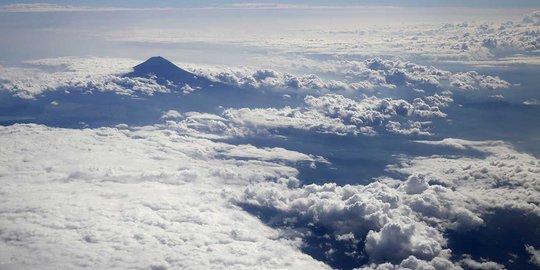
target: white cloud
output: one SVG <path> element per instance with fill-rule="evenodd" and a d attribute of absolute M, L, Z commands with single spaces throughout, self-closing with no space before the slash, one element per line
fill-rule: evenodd
<path fill-rule="evenodd" d="M 231 198 L 241 193 L 246 184 L 264 181 L 295 181 L 296 170 L 288 166 L 264 161 L 281 159 L 291 162 L 313 161 L 311 157 L 282 149 L 256 149 L 249 146 L 236 146 L 178 135 L 174 132 L 151 127 L 114 129 L 110 128 L 72 130 L 30 125 L 1 126 L 0 172 L 2 200 L 0 215 L 0 260 L 3 268 L 150 268 L 155 269 L 178 268 L 264 268 L 329 269 L 324 265 L 299 251 L 300 241 L 280 237 L 279 231 L 268 227 L 230 202 Z"/>
<path fill-rule="evenodd" d="M 183 84 L 185 85 L 180 88 L 184 94 L 189 94 L 195 91 L 196 89 L 197 88 L 193 88 L 188 84 Z"/>
<path fill-rule="evenodd" d="M 410 160 L 404 159 L 399 168 L 389 167 L 394 171 L 410 175 L 403 181 L 386 178 L 381 178 L 367 185 L 346 185 L 341 187 L 331 183 L 320 185 L 313 184 L 294 187 L 286 184 L 265 182 L 254 184 L 247 188 L 241 201 L 265 209 L 276 209 L 279 213 L 273 218 L 283 220 L 293 230 L 304 231 L 313 224 L 328 229 L 330 236 L 338 240 L 351 233 L 369 257 L 370 263 L 364 269 L 400 269 L 405 266 L 411 269 L 421 269 L 425 266 L 439 264 L 435 269 L 460 269 L 460 265 L 480 269 L 501 269 L 500 264 L 466 258 L 454 263 L 449 262 L 452 252 L 448 249 L 444 231 L 449 230 L 467 230 L 483 226 L 482 215 L 495 208 L 521 210 L 540 216 L 538 197 L 540 161 L 532 156 L 518 152 L 502 142 L 477 142 L 453 139 L 429 143 L 454 147 L 463 150 L 468 149 L 483 152 L 485 157 L 475 158 L 448 156 L 417 157 Z"/>
<path fill-rule="evenodd" d="M 531 255 L 529 262 L 530 263 L 534 265 L 540 266 L 540 249 L 536 249 L 532 246 L 526 245 L 525 247 L 527 252 Z"/>
<path fill-rule="evenodd" d="M 268 63 L 268 52 L 272 52 L 270 61 L 276 60 L 275 66 L 279 67 L 286 63 L 292 66 L 303 64 L 290 57 L 299 56 L 311 57 L 315 55 L 331 56 L 335 59 L 367 59 L 379 56 L 389 55 L 415 61 L 429 61 L 483 65 L 508 65 L 524 63 L 538 64 L 538 55 L 540 26 L 537 21 L 538 12 L 525 16 L 525 20 L 505 21 L 499 18 L 495 21 L 485 21 L 479 20 L 457 23 L 416 23 L 390 24 L 386 21 L 376 24 L 372 22 L 353 24 L 350 19 L 342 24 L 314 25 L 304 26 L 299 32 L 298 27 L 281 29 L 274 31 L 247 30 L 243 33 L 232 34 L 226 28 L 214 33 L 190 31 L 185 29 L 136 29 L 108 34 L 111 39 L 117 41 L 146 42 L 152 43 L 183 44 L 189 42 L 200 42 L 260 48 L 266 54 L 255 56 Z M 301 19 L 298 23 L 305 23 Z M 400 9 L 396 9 L 398 14 Z"/>
<path fill-rule="evenodd" d="M 253 130 L 281 129 L 290 128 L 305 130 L 312 130 L 323 133 L 346 134 L 359 134 L 372 135 L 381 130 L 399 134 L 429 135 L 421 123 L 411 120 L 417 118 L 428 118 L 446 117 L 436 105 L 429 105 L 423 100 L 418 98 L 412 103 L 398 99 L 367 97 L 357 100 L 346 98 L 340 95 L 329 94 L 318 97 L 308 96 L 304 99 L 305 106 L 296 108 L 285 107 L 280 109 L 272 108 L 264 109 L 260 108 L 256 109 L 245 108 L 239 109 L 226 109 L 223 115 L 231 122 L 242 127 L 247 127 Z"/>
<path fill-rule="evenodd" d="M 62 58 L 44 59 L 26 62 L 35 67 L 31 68 L 0 67 L 0 89 L 6 90 L 22 98 L 32 98 L 46 91 L 55 91 L 62 90 L 66 91 L 76 90 L 80 91 L 89 90 L 100 91 L 104 92 L 109 91 L 124 95 L 134 95 L 138 94 L 151 95 L 156 92 L 166 92 L 170 91 L 164 86 L 160 85 L 152 78 L 130 78 L 120 76 L 130 71 L 137 61 L 129 59 L 101 58 L 80 58 L 66 57 Z"/>
<path fill-rule="evenodd" d="M 304 161 L 308 161 L 322 163 L 330 163 L 323 158 L 304 154 L 292 151 L 287 150 L 283 148 L 259 148 L 249 145 L 240 145 L 233 148 L 223 155 L 227 157 L 248 158 L 258 158 L 262 160 L 282 160 L 295 162 L 300 160 Z"/>
<path fill-rule="evenodd" d="M 303 106 L 293 108 L 289 107 L 279 108 L 254 108 L 226 109 L 219 115 L 207 113 L 189 112 L 182 114 L 176 111 L 168 111 L 161 118 L 166 120 L 164 127 L 186 135 L 212 139 L 221 139 L 237 137 L 270 136 L 275 136 L 283 129 L 293 129 L 340 135 L 375 135 L 380 132 L 387 132 L 404 135 L 432 135 L 428 130 L 430 121 L 419 122 L 418 119 L 429 120 L 435 118 L 441 118 L 446 116 L 435 103 L 444 106 L 453 99 L 446 96 L 431 96 L 427 98 L 428 103 L 421 99 L 417 98 L 411 103 L 400 99 L 365 97 L 357 100 L 331 94 L 317 97 L 311 96 L 305 97 Z"/>
<path fill-rule="evenodd" d="M 355 185 L 348 185 L 341 187 L 330 183 L 322 185 L 309 185 L 293 188 L 284 184 L 261 183 L 252 185 L 246 189 L 244 197 L 240 201 L 263 208 L 277 209 L 279 214 L 275 217 L 287 222 L 301 232 L 313 224 L 328 229 L 331 238 L 338 240 L 342 239 L 344 234 L 351 234 L 362 243 L 359 249 L 366 252 L 371 262 L 376 263 L 393 262 L 398 264 L 407 260 L 418 260 L 424 263 L 434 260 L 448 261 L 448 255 L 451 251 L 446 248 L 446 240 L 443 236 L 442 231 L 446 226 L 442 227 L 436 226 L 455 219 L 457 213 L 464 210 L 459 207 L 449 204 L 432 206 L 447 212 L 447 217 L 441 217 L 440 223 L 435 222 L 435 218 L 428 213 L 416 212 L 408 200 L 411 196 L 401 191 L 399 187 L 395 187 L 379 182 L 375 182 L 365 186 Z M 434 185 L 431 189 L 440 189 Z"/>
<path fill-rule="evenodd" d="M 325 266 L 299 251 L 310 224 L 327 228 L 331 239 L 343 244 L 352 243 L 368 256 L 369 262 L 364 269 L 419 269 L 430 266 L 440 269 L 459 269 L 460 265 L 471 267 L 491 267 L 495 263 L 465 259 L 452 263 L 444 230 L 466 230 L 483 225 L 481 216 L 486 209 L 501 208 L 523 209 L 538 214 L 538 177 L 540 162 L 532 156 L 517 152 L 501 142 L 475 142 L 453 139 L 437 142 L 424 142 L 484 152 L 483 158 L 460 158 L 440 156 L 426 158 L 418 157 L 390 169 L 411 175 L 403 181 L 381 178 L 368 185 L 313 184 L 301 186 L 296 176 L 299 172 L 288 165 L 300 162 L 317 164 L 328 162 L 322 158 L 279 148 L 258 148 L 248 145 L 237 146 L 189 136 L 173 129 L 174 125 L 165 124 L 151 127 L 127 127 L 73 130 L 27 125 L 1 127 L 0 172 L 2 198 L 0 259 L 10 262 L 9 267 L 42 265 L 46 267 L 148 267 L 152 265 L 172 268 L 209 267 L 317 268 Z M 236 204 L 275 209 L 279 213 L 276 218 L 287 222 L 288 226 L 273 230 L 239 208 Z M 204 114 L 192 114 L 193 118 L 221 120 L 219 116 Z M 167 112 L 176 118 L 189 114 Z"/>
<path fill-rule="evenodd" d="M 442 237 L 436 229 L 420 225 L 416 222 L 405 217 L 385 224 L 379 231 L 369 231 L 366 237 L 365 248 L 371 259 L 378 262 L 396 261 L 400 261 L 411 256 L 420 259 L 425 259 L 430 260 L 440 254 L 442 249 L 441 245 Z"/>
<path fill-rule="evenodd" d="M 183 64 L 192 72 L 215 81 L 240 87 L 303 90 L 316 90 L 320 93 L 361 91 L 370 92 L 375 89 L 391 89 L 403 87 L 426 92 L 427 95 L 439 94 L 449 90 L 501 89 L 510 87 L 509 83 L 497 77 L 483 75 L 473 71 L 454 73 L 427 66 L 423 66 L 400 60 L 383 60 L 379 58 L 375 58 L 362 61 L 333 61 L 311 62 L 306 67 L 317 74 L 295 75 L 270 69 L 261 69 L 195 66 L 191 64 Z M 171 82 L 166 85 L 158 84 L 155 78 L 130 78 L 121 76 L 129 72 L 139 61 L 131 59 L 62 57 L 29 61 L 25 62 L 32 67 L 0 67 L 0 88 L 23 98 L 32 98 L 46 91 L 65 90 L 90 91 L 108 91 L 123 95 L 150 95 L 175 91 L 189 94 L 198 89 L 187 84 L 175 85 Z M 332 77 L 336 79 L 326 79 L 322 77 Z"/>
<path fill-rule="evenodd" d="M 171 119 L 177 119 L 182 118 L 182 114 L 179 112 L 175 110 L 168 110 L 164 115 L 163 114 L 161 118 L 166 120 Z"/>
<path fill-rule="evenodd" d="M 313 33 L 320 41 L 317 46 L 310 46 L 309 51 L 332 54 L 391 55 L 399 55 L 409 59 L 419 58 L 440 61 L 477 62 L 488 61 L 496 61 L 500 58 L 511 56 L 519 57 L 525 54 L 534 56 L 540 45 L 538 41 L 540 26 L 537 22 L 538 12 L 526 16 L 522 23 L 518 22 L 472 22 L 454 23 L 439 25 L 409 25 L 401 27 L 383 28 L 372 27 L 367 29 L 357 29 L 352 31 L 335 33 L 331 32 Z M 339 36 L 339 45 L 335 40 Z M 296 44 L 293 45 L 302 46 L 302 43 Z M 293 39 L 292 42 L 301 42 Z"/>
<path fill-rule="evenodd" d="M 420 172 L 440 183 L 444 183 L 448 187 L 469 198 L 464 206 L 474 212 L 481 212 L 487 209 L 495 207 L 502 208 L 519 209 L 540 215 L 540 179 L 538 175 L 540 171 L 540 160 L 528 154 L 518 152 L 511 147 L 500 141 L 475 142 L 456 139 L 447 139 L 439 142 L 420 142 L 420 143 L 444 145 L 454 147 L 458 149 L 468 149 L 485 153 L 487 157 L 481 158 L 466 157 L 460 158 L 441 156 L 419 157 L 411 159 L 403 159 L 399 167 L 391 167 L 390 169 L 404 173 L 411 174 Z"/>
<path fill-rule="evenodd" d="M 482 270 L 502 270 L 506 269 L 504 265 L 495 262 L 489 261 L 479 261 L 481 262 L 471 259 L 473 258 L 468 257 L 468 258 L 463 259 L 459 262 L 464 266 L 465 266 L 469 269 Z"/>
<path fill-rule="evenodd" d="M 361 270 L 393 270 L 404 269 L 419 270 L 426 269 L 449 270 L 462 270 L 462 268 L 453 264 L 450 260 L 442 257 L 437 257 L 432 260 L 428 261 L 418 259 L 413 256 L 411 256 L 404 260 L 399 264 L 395 265 L 391 263 L 375 264 L 359 268 Z"/>
<path fill-rule="evenodd" d="M 540 105 L 540 100 L 533 98 L 531 99 L 529 99 L 523 102 L 524 105 L 532 106 L 536 106 Z"/>
<path fill-rule="evenodd" d="M 318 73 L 340 78 L 340 80 L 324 79 L 319 75 L 309 74 L 299 76 L 270 69 L 262 69 L 219 67 L 195 67 L 191 66 L 190 70 L 195 73 L 223 83 L 244 87 L 263 88 L 284 88 L 301 89 L 341 91 L 371 90 L 377 88 L 394 88 L 404 86 L 427 90 L 433 92 L 441 92 L 447 89 L 472 90 L 481 88 L 494 89 L 508 88 L 511 84 L 497 77 L 482 75 L 474 71 L 466 72 L 458 72 L 454 73 L 428 66 L 424 66 L 401 60 L 384 60 L 377 57 L 363 61 L 311 61 L 301 67 Z"/>

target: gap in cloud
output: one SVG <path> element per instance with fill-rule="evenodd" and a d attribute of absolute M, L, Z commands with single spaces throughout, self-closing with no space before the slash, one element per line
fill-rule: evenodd
<path fill-rule="evenodd" d="M 461 255 L 470 254 L 474 260 L 480 261 L 484 259 L 507 265 L 508 269 L 528 269 L 533 270 L 538 268 L 529 261 L 531 256 L 526 250 L 526 246 L 540 247 L 540 229 L 537 224 L 540 224 L 540 217 L 536 215 L 518 210 L 507 209 L 507 210 L 495 209 L 491 212 L 483 216 L 485 224 L 473 230 L 463 232 L 449 231 L 447 234 L 449 241 L 448 245 L 455 253 L 454 255 L 456 260 L 462 259 Z"/>
<path fill-rule="evenodd" d="M 292 218 L 276 209 L 256 207 L 248 204 L 239 204 L 242 209 L 258 218 L 270 227 L 280 230 L 287 237 L 293 238 L 298 237 L 302 238 L 303 243 L 300 248 L 303 252 L 309 255 L 319 261 L 324 262 L 335 269 L 353 269 L 365 265 L 369 262 L 369 258 L 362 249 L 364 242 L 360 240 L 352 242 L 345 234 L 341 239 L 335 237 L 335 231 L 322 224 L 318 224 L 309 219 L 304 221 Z"/>
<path fill-rule="evenodd" d="M 427 137 L 405 137 L 398 135 L 387 134 L 376 136 L 341 136 L 330 134 L 317 134 L 302 132 L 280 132 L 281 137 L 249 137 L 229 139 L 223 141 L 234 144 L 251 144 L 258 147 L 279 147 L 313 155 L 324 157 L 330 164 L 319 163 L 314 167 L 307 164 L 303 165 L 299 164 L 295 167 L 300 171 L 298 177 L 303 185 L 316 184 L 322 184 L 330 182 L 340 185 L 353 184 L 369 184 L 379 177 L 386 176 L 400 178 L 401 174 L 393 172 L 387 170 L 387 166 L 398 162 L 401 156 L 405 154 L 413 156 L 427 156 L 436 154 L 459 155 L 474 157 L 481 157 L 483 153 L 470 149 L 463 150 L 441 146 L 419 145 L 413 141 L 421 138 L 435 139 Z"/>
<path fill-rule="evenodd" d="M 520 150 L 540 157 L 540 147 L 538 141 L 540 134 L 540 126 L 538 123 L 538 115 L 540 115 L 540 106 L 529 106 L 521 104 L 514 104 L 503 101 L 471 102 L 466 99 L 458 98 L 456 104 L 460 104 L 460 106 L 452 106 L 447 109 L 449 116 L 447 119 L 436 120 L 432 122 L 432 127 L 439 134 L 443 134 L 447 137 L 457 137 L 472 140 L 484 140 L 488 138 L 491 140 L 504 140 Z"/>

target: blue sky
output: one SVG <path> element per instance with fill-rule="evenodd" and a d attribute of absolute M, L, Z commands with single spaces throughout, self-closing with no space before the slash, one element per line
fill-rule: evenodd
<path fill-rule="evenodd" d="M 333 1 L 315 0 L 311 1 L 301 0 L 291 0 L 287 1 L 271 0 L 248 1 L 242 0 L 185 0 L 181 1 L 177 0 L 159 0 L 153 1 L 135 0 L 131 1 L 117 0 L 100 0 L 90 1 L 86 0 L 78 1 L 59 0 L 43 1 L 29 1 L 27 0 L 17 1 L 1 0 L 1 4 L 41 3 L 45 2 L 56 4 L 84 5 L 89 6 L 105 6 L 128 7 L 190 7 L 211 6 L 238 3 L 271 3 L 292 4 L 315 5 L 356 5 L 379 6 L 395 6 L 418 7 L 437 7 L 441 6 L 464 7 L 492 8 L 519 7 L 540 7 L 540 1 L 534 0 L 516 0 L 512 1 L 502 0 L 477 0 L 473 1 L 469 0 L 417 0 L 413 1 L 401 0 L 339 0 Z"/>

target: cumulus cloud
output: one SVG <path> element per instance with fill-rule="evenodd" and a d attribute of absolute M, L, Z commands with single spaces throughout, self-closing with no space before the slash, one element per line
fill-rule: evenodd
<path fill-rule="evenodd" d="M 406 269 L 419 270 L 424 269 L 457 270 L 461 270 L 462 268 L 453 264 L 450 260 L 441 257 L 437 257 L 430 261 L 420 260 L 414 257 L 415 256 L 411 256 L 404 260 L 399 264 L 386 263 L 380 264 L 373 264 L 359 268 L 359 269 L 364 270 L 391 270 Z"/>
<path fill-rule="evenodd" d="M 442 236 L 445 229 L 465 230 L 479 226 L 483 223 L 481 218 L 458 203 L 464 197 L 448 188 L 432 184 L 427 184 L 422 175 L 415 175 L 400 184 L 386 184 L 382 182 L 375 182 L 365 186 L 351 185 L 340 187 L 334 184 L 308 185 L 291 189 L 281 184 L 260 183 L 246 189 L 243 202 L 265 208 L 278 209 L 285 221 L 296 217 L 297 229 L 312 223 L 328 229 L 336 239 L 341 238 L 343 234 L 351 234 L 362 243 L 361 250 L 364 250 L 372 262 L 377 263 L 391 262 L 399 264 L 409 260 L 419 260 L 426 263 L 435 259 L 447 261 L 450 250 L 446 249 L 446 239 Z"/>
<path fill-rule="evenodd" d="M 197 89 L 192 87 L 188 84 L 183 84 L 185 85 L 180 88 L 184 94 L 189 94 L 196 90 Z"/>
<path fill-rule="evenodd" d="M 448 249 L 444 232 L 448 230 L 464 231 L 484 226 L 482 215 L 495 208 L 521 210 L 540 215 L 538 204 L 540 161 L 534 157 L 516 151 L 511 147 L 501 142 L 479 142 L 451 139 L 426 143 L 452 147 L 462 150 L 472 150 L 484 153 L 483 157 L 474 158 L 450 156 L 417 157 L 410 159 L 403 159 L 403 163 L 389 169 L 409 176 L 405 179 L 381 178 L 367 185 L 351 185 L 339 186 L 330 183 L 319 185 L 292 186 L 282 183 L 259 183 L 249 186 L 239 201 L 264 209 L 275 209 L 278 213 L 270 220 L 287 224 L 290 229 L 302 232 L 314 226 L 326 228 L 330 239 L 341 240 L 346 234 L 350 240 L 351 235 L 359 249 L 368 256 L 369 262 L 362 269 L 423 269 L 429 265 L 438 269 L 458 269 L 462 266 L 475 269 L 500 269 L 505 267 L 497 263 L 484 260 L 476 261 L 469 257 L 464 258 L 457 262 L 451 262 L 452 251 Z M 535 249 L 528 247 L 529 253 L 535 258 Z"/>
<path fill-rule="evenodd" d="M 450 102 L 451 98 L 444 96 L 431 96 L 427 101 L 417 98 L 411 103 L 401 99 L 369 97 L 364 97 L 358 100 L 347 98 L 340 95 L 330 94 L 317 97 L 307 95 L 304 99 L 304 105 L 299 107 L 269 108 L 253 108 L 227 109 L 220 115 L 206 113 L 192 112 L 181 114 L 175 111 L 169 111 L 163 115 L 161 119 L 170 120 L 165 123 L 167 128 L 193 136 L 209 138 L 225 138 L 275 134 L 275 130 L 293 129 L 340 135 L 374 135 L 380 132 L 386 132 L 404 135 L 432 135 L 428 130 L 429 122 L 420 122 L 419 119 L 428 120 L 447 116 L 439 109 L 438 105 L 445 106 L 444 102 Z"/>
<path fill-rule="evenodd" d="M 268 268 L 329 269 L 325 265 L 302 253 L 297 240 L 281 238 L 279 232 L 264 225 L 257 219 L 230 203 L 230 197 L 241 193 L 246 184 L 264 181 L 295 181 L 296 170 L 286 165 L 265 160 L 284 160 L 291 162 L 313 161 L 311 157 L 295 152 L 272 148 L 258 149 L 247 146 L 236 146 L 189 137 L 154 127 L 131 128 L 127 127 L 73 130 L 31 125 L 0 127 L 1 154 L 0 159 L 0 172 L 2 200 L 0 217 L 0 259 L 4 268 L 142 268 L 157 269 L 180 268 Z"/>
<path fill-rule="evenodd" d="M 1 258 L 12 266 L 88 267 L 93 266 L 106 267 L 161 267 L 166 268 L 203 266 L 207 267 L 320 268 L 327 267 L 299 251 L 313 226 L 326 228 L 327 234 L 324 239 L 336 241 L 325 250 L 331 259 L 337 245 L 352 245 L 355 251 L 346 256 L 366 256 L 367 264 L 362 269 L 422 269 L 429 266 L 438 269 L 458 269 L 461 265 L 485 270 L 498 265 L 488 261 L 476 261 L 466 258 L 456 262 L 451 261 L 452 251 L 447 248 L 446 230 L 468 230 L 483 225 L 482 214 L 492 207 L 522 209 L 538 214 L 538 185 L 539 161 L 530 155 L 519 153 L 502 142 L 476 142 L 453 139 L 426 143 L 482 152 L 485 156 L 479 158 L 438 156 L 426 158 L 418 157 L 388 168 L 409 175 L 404 179 L 381 178 L 367 185 L 351 185 L 339 186 L 333 183 L 302 185 L 296 177 L 298 171 L 289 165 L 300 163 L 327 163 L 326 159 L 279 148 L 259 148 L 249 145 L 233 145 L 190 136 L 165 124 L 147 127 L 128 127 L 71 130 L 33 125 L 17 125 L 0 128 L 2 146 L 0 164 L 3 197 L 1 227 Z M 280 229 L 270 229 L 237 205 L 273 210 L 277 214 L 269 220 Z M 171 120 L 190 114 L 171 111 L 166 114 Z M 196 118 L 220 120 L 216 115 L 192 114 Z M 534 259 L 535 249 L 527 247 Z M 121 254 L 142 254 L 127 257 Z M 319 99 L 315 104 L 326 104 Z"/>
<path fill-rule="evenodd" d="M 524 105 L 532 106 L 536 106 L 540 105 L 540 100 L 533 98 L 531 99 L 529 99 L 523 102 Z"/>
<path fill-rule="evenodd" d="M 511 84 L 497 77 L 483 75 L 473 71 L 467 72 L 458 72 L 454 73 L 428 66 L 424 66 L 401 60 L 384 60 L 380 58 L 373 58 L 362 61 L 337 61 L 331 60 L 323 62 L 316 62 L 304 67 L 330 76 L 343 78 L 339 80 L 323 79 L 320 75 L 312 74 L 298 76 L 270 69 L 228 68 L 220 67 L 190 67 L 193 72 L 219 82 L 244 87 L 259 88 L 263 87 L 272 88 L 285 88 L 318 90 L 323 89 L 335 91 L 371 90 L 377 88 L 387 88 L 406 87 L 426 90 L 434 92 L 441 92 L 447 89 L 472 90 L 481 88 L 496 89 L 508 88 Z"/>
<path fill-rule="evenodd" d="M 384 55 L 398 56 L 410 60 L 416 59 L 432 61 L 468 63 L 478 65 L 505 65 L 519 63 L 539 64 L 539 58 L 536 52 L 540 48 L 539 37 L 538 12 L 534 12 L 517 21 L 481 21 L 454 23 L 435 23 L 409 24 L 401 26 L 383 27 L 376 25 L 369 26 L 365 25 L 334 29 L 321 28 L 303 31 L 300 37 L 298 31 L 285 31 L 277 35 L 254 33 L 244 37 L 225 35 L 202 36 L 196 33 L 186 36 L 185 30 L 170 29 L 165 36 L 152 29 L 144 33 L 139 30 L 127 33 L 116 33 L 114 40 L 150 42 L 183 43 L 188 38 L 195 42 L 233 43 L 269 49 L 280 52 L 277 56 L 283 58 L 277 66 L 283 66 L 292 55 L 322 55 L 333 56 L 337 59 L 364 59 Z M 245 71 L 228 71 L 226 75 L 214 72 L 216 76 L 232 79 Z M 303 62 L 293 61 L 290 66 L 301 66 Z M 248 72 L 252 80 L 254 72 Z"/>
<path fill-rule="evenodd" d="M 374 134 L 379 130 L 385 130 L 389 132 L 401 134 L 429 135 L 420 122 L 413 121 L 411 119 L 444 117 L 446 115 L 435 105 L 429 105 L 424 100 L 417 98 L 412 103 L 398 99 L 368 97 L 358 100 L 346 98 L 340 95 L 331 94 L 318 97 L 308 96 L 304 99 L 305 106 L 296 108 L 287 107 L 280 109 L 273 108 L 265 109 L 228 109 L 223 114 L 232 122 L 244 126 L 256 128 L 293 128 L 305 130 L 313 130 L 324 133 L 347 134 Z"/>
<path fill-rule="evenodd" d="M 377 57 L 363 61 L 326 61 L 313 63 L 310 68 L 317 74 L 294 75 L 290 73 L 269 69 L 260 69 L 194 66 L 186 63 L 190 71 L 214 81 L 244 88 L 261 88 L 302 90 L 322 92 L 344 92 L 359 91 L 370 92 L 375 89 L 392 89 L 403 87 L 419 92 L 425 92 L 424 96 L 440 95 L 450 90 L 501 89 L 508 88 L 511 84 L 498 77 L 483 75 L 473 71 L 467 72 L 451 72 L 400 60 L 384 60 Z M 171 81 L 164 84 L 158 83 L 155 77 L 139 78 L 124 77 L 138 61 L 132 59 L 63 57 L 59 58 L 43 59 L 25 62 L 31 67 L 0 67 L 0 88 L 22 98 L 32 98 L 46 91 L 63 90 L 114 92 L 123 95 L 151 95 L 158 93 L 179 92 L 185 94 L 189 94 L 199 89 L 188 84 L 176 85 Z M 324 79 L 329 76 L 335 79 Z"/>
<path fill-rule="evenodd" d="M 182 114 L 179 112 L 175 110 L 170 110 L 163 114 L 161 118 L 162 119 L 177 119 L 182 118 Z"/>
<path fill-rule="evenodd" d="M 383 29 L 376 27 L 360 29 L 353 31 L 336 33 L 331 31 L 315 34 L 320 42 L 316 45 L 310 44 L 309 50 L 321 53 L 338 54 L 383 55 L 400 55 L 410 59 L 419 58 L 441 61 L 476 62 L 481 63 L 485 61 L 495 64 L 497 60 L 506 56 L 517 56 L 511 62 L 515 63 L 525 61 L 529 58 L 529 54 L 533 53 L 540 48 L 539 36 L 540 32 L 540 26 L 538 22 L 538 11 L 525 16 L 522 21 L 492 22 L 471 22 L 453 23 L 438 25 L 409 25 L 402 27 L 394 27 L 387 29 Z M 339 44 L 333 40 L 339 35 Z M 298 41 L 297 46 L 307 46 Z M 279 41 L 275 41 L 276 45 L 280 45 Z M 502 64 L 508 64 L 504 60 Z"/>
<path fill-rule="evenodd" d="M 532 246 L 526 245 L 525 248 L 526 250 L 531 256 L 529 260 L 530 263 L 534 265 L 540 266 L 540 249 L 536 249 Z"/>
<path fill-rule="evenodd" d="M 489 261 L 484 260 L 479 262 L 469 257 L 466 258 L 461 260 L 460 262 L 464 267 L 465 265 L 468 269 L 483 270 L 501 270 L 506 269 L 504 265 L 495 262 Z"/>
<path fill-rule="evenodd" d="M 255 70 L 247 68 L 204 67 L 192 67 L 191 70 L 195 73 L 208 78 L 212 80 L 241 87 L 260 88 L 281 88 L 304 89 L 313 89 L 344 90 L 353 89 L 354 86 L 346 83 L 334 80 L 325 80 L 314 74 L 301 75 L 299 76 L 270 69 L 261 69 Z"/>
<path fill-rule="evenodd" d="M 420 259 L 432 259 L 442 251 L 441 243 L 443 239 L 437 239 L 438 233 L 436 229 L 424 226 L 419 226 L 418 223 L 409 221 L 406 217 L 402 217 L 401 220 L 390 222 L 386 224 L 377 232 L 372 230 L 367 234 L 365 248 L 371 259 L 378 262 L 395 261 L 400 261 L 409 256 L 413 256 Z"/>
<path fill-rule="evenodd" d="M 399 166 L 393 166 L 389 169 L 410 174 L 421 172 L 450 188 L 469 198 L 465 207 L 473 211 L 481 211 L 494 207 L 525 210 L 540 215 L 540 180 L 538 176 L 540 172 L 540 160 L 528 154 L 518 152 L 511 147 L 500 141 L 493 141 L 477 142 L 455 139 L 447 139 L 443 141 L 424 141 L 420 143 L 450 146 L 459 149 L 467 149 L 487 154 L 486 158 L 478 158 L 468 157 L 458 158 L 441 156 L 419 157 L 408 159 L 404 158 Z"/>
<path fill-rule="evenodd" d="M 200 42 L 218 44 L 230 44 L 258 48 L 264 52 L 272 52 L 271 62 L 275 62 L 274 70 L 281 71 L 285 63 L 293 68 L 303 66 L 296 56 L 305 56 L 310 59 L 315 59 L 315 54 L 335 59 L 367 59 L 379 56 L 392 56 L 415 61 L 462 63 L 478 65 L 509 65 L 519 63 L 539 64 L 540 60 L 538 56 L 540 25 L 538 25 L 538 11 L 525 16 L 523 20 L 507 21 L 500 19 L 496 21 L 484 21 L 480 20 L 448 23 L 428 22 L 398 25 L 394 24 L 390 28 L 383 24 L 364 23 L 352 24 L 349 17 L 341 26 L 334 24 L 329 26 L 306 27 L 300 33 L 296 27 L 282 29 L 277 33 L 268 33 L 272 31 L 248 31 L 232 35 L 227 31 L 219 31 L 212 33 L 187 30 L 183 28 L 154 28 L 123 30 L 108 34 L 109 38 L 115 41 L 179 44 L 187 42 Z M 233 73 L 245 73 L 241 71 L 227 71 L 223 74 L 219 71 L 213 71 L 214 75 L 224 80 L 238 81 L 233 77 L 248 77 L 245 82 L 252 83 L 249 79 L 253 79 L 253 73 L 242 75 Z M 268 62 L 268 54 L 264 53 L 251 58 L 251 60 Z M 254 69 L 264 71 L 270 67 L 264 66 Z M 333 84 L 323 79 L 328 85 Z M 401 11 L 395 11 L 401 15 Z"/>
<path fill-rule="evenodd" d="M 432 206 L 442 212 L 440 222 L 435 221 L 438 214 L 422 213 L 414 206 L 413 197 L 402 191 L 400 186 L 393 186 L 379 182 L 375 182 L 365 186 L 349 185 L 341 187 L 334 184 L 317 185 L 313 184 L 295 188 L 291 188 L 284 184 L 261 183 L 248 187 L 241 201 L 248 204 L 263 208 L 277 209 L 280 214 L 275 216 L 273 220 L 278 219 L 295 229 L 301 232 L 313 226 L 326 228 L 330 232 L 329 239 L 333 238 L 341 241 L 344 235 L 351 235 L 356 240 L 360 252 L 365 252 L 372 263 L 379 264 L 390 262 L 398 264 L 417 259 L 417 264 L 425 265 L 434 260 L 447 262 L 451 267 L 453 264 L 448 261 L 448 255 L 452 252 L 446 248 L 446 240 L 443 235 L 444 228 L 452 227 L 451 220 L 455 220 L 459 213 L 466 210 L 448 203 L 444 204 L 439 203 Z M 431 186 L 430 189 L 445 189 L 439 186 Z M 482 222 L 480 218 L 476 217 L 479 225 Z M 427 192 L 421 196 L 430 196 Z M 444 196 L 439 196 L 442 202 Z M 450 189 L 443 192 L 452 192 Z"/>
<path fill-rule="evenodd" d="M 424 66 L 409 62 L 400 60 L 385 60 L 378 58 L 373 58 L 362 62 L 354 61 L 342 61 L 337 67 L 344 67 L 344 70 L 337 70 L 345 73 L 346 75 L 363 78 L 368 78 L 369 81 L 374 81 L 373 85 L 380 84 L 388 84 L 396 86 L 408 86 L 413 88 L 431 91 L 436 90 L 442 91 L 448 88 L 456 88 L 462 90 L 472 90 L 480 88 L 495 89 L 504 88 L 508 88 L 509 84 L 498 77 L 486 76 L 473 71 L 467 72 L 458 72 L 454 73 L 436 68 L 431 66 Z"/>

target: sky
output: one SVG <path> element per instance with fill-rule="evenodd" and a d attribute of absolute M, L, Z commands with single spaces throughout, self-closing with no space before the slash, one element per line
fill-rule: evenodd
<path fill-rule="evenodd" d="M 0 269 L 128 269 L 467 269 L 537 269 L 540 264 L 540 116 L 540 1 L 397 1 L 95 1 L 0 1 L 0 195 Z"/>

